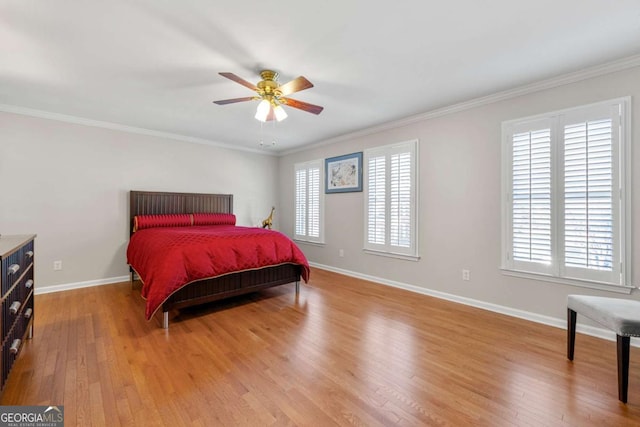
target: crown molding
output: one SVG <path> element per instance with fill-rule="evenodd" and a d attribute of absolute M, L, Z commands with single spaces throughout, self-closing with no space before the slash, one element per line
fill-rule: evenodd
<path fill-rule="evenodd" d="M 0 111 L 3 112 L 57 121 L 87 126 L 119 131 L 174 140 L 178 141 L 211 146 L 232 150 L 248 152 L 258 154 L 275 156 L 278 153 L 243 147 L 234 146 L 230 144 L 199 138 L 177 134 L 130 126 L 115 123 L 56 113 L 7 104 L 0 104 Z"/>
<path fill-rule="evenodd" d="M 401 119 L 385 123 L 353 132 L 295 149 L 279 152 L 280 156 L 291 154 L 323 146 L 346 141 L 409 125 L 415 123 L 471 109 L 541 91 L 613 73 L 640 66 L 640 54 L 576 71 L 492 94 L 476 98 Z"/>

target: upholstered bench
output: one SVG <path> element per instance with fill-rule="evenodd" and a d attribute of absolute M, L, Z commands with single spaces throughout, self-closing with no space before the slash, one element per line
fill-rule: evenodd
<path fill-rule="evenodd" d="M 619 400 L 626 403 L 627 401 L 629 362 L 630 336 L 640 336 L 640 301 L 625 299 L 578 295 L 568 295 L 568 327 L 567 356 L 569 360 L 573 360 L 574 355 L 576 324 L 576 314 L 578 313 L 614 331 L 617 336 L 618 391 Z"/>

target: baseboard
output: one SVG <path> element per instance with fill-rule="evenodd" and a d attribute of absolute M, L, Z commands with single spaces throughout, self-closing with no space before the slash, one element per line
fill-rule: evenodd
<path fill-rule="evenodd" d="M 504 306 L 469 298 L 399 282 L 321 264 L 309 262 L 309 264 L 313 267 L 369 281 L 380 284 L 397 288 L 462 304 L 530 321 L 555 327 L 566 330 L 567 323 L 566 319 L 561 319 Z M 616 341 L 616 334 L 610 330 L 587 325 L 578 324 L 576 328 L 577 332 L 611 341 Z M 640 338 L 631 338 L 631 345 L 635 347 L 640 347 Z"/>
<path fill-rule="evenodd" d="M 45 286 L 37 286 L 36 284 L 35 293 L 37 295 L 70 290 L 111 284 L 124 282 L 130 280 L 130 276 L 122 276 L 79 282 L 55 285 Z"/>

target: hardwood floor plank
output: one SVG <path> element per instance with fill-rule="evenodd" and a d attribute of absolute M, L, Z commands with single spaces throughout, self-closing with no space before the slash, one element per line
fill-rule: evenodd
<path fill-rule="evenodd" d="M 619 426 L 640 424 L 640 350 L 632 347 L 630 356 L 629 401 L 626 406 L 618 401 L 615 343 L 577 334 L 575 361 L 566 360 L 566 331 L 325 271 L 314 269 L 310 282 L 296 295 L 292 284 L 175 313 L 169 331 L 162 330 L 155 321 L 144 321 L 144 303 L 129 282 L 35 296 L 35 338 L 25 343 L 4 390 L 1 405 L 64 405 L 67 425 L 151 426 L 268 425 L 340 425 L 387 426 L 391 425 L 568 426 Z"/>

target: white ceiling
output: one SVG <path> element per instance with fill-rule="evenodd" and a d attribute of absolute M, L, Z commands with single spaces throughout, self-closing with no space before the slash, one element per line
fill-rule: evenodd
<path fill-rule="evenodd" d="M 274 138 L 278 143 L 267 150 L 283 152 L 388 122 L 640 53 L 640 1 L 636 0 L 451 0 L 447 1 L 403 0 L 392 2 L 349 0 L 255 2 L 247 0 L 220 1 L 98 0 L 7 0 L 0 2 L 0 104 L 134 127 L 242 148 L 257 149 L 262 138 L 268 146 Z M 254 83 L 260 80 L 257 72 L 265 67 L 279 71 L 281 84 L 302 74 L 316 86 L 291 96 L 296 99 L 326 107 L 319 116 L 287 107 L 289 118 L 279 123 L 262 125 L 253 118 L 257 101 L 218 106 L 211 101 L 253 95 L 250 90 L 217 74 L 228 71 Z"/>

